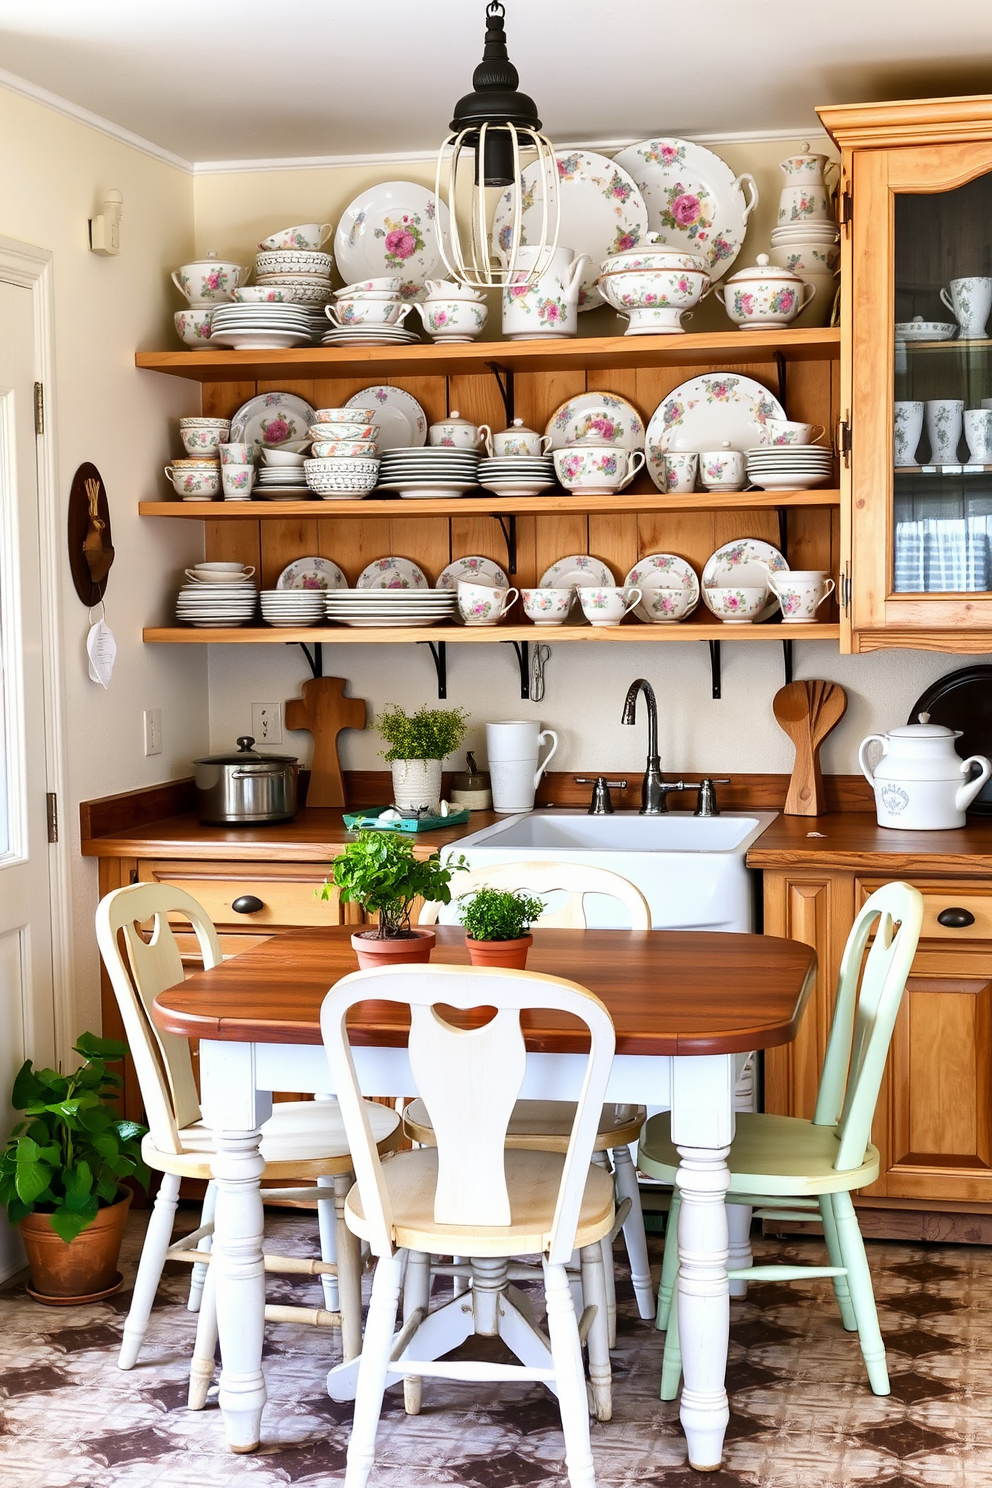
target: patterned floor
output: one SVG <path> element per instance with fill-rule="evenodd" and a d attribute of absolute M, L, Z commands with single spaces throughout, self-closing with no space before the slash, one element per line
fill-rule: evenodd
<path fill-rule="evenodd" d="M 992 1483 L 992 1257 L 987 1249 L 868 1244 L 894 1389 L 887 1400 L 869 1394 L 855 1338 L 841 1329 L 829 1283 L 753 1285 L 748 1300 L 733 1305 L 729 1382 L 732 1416 L 723 1471 L 703 1477 L 688 1469 L 676 1408 L 657 1399 L 662 1336 L 637 1319 L 628 1284 L 620 1280 L 621 1321 L 614 1363 L 614 1420 L 592 1426 L 599 1488 L 913 1488 L 988 1488 Z M 339 1357 L 336 1335 L 274 1325 L 267 1330 L 268 1400 L 260 1454 L 238 1458 L 227 1452 L 216 1404 L 196 1415 L 185 1410 L 186 1372 L 194 1321 L 182 1305 L 188 1273 L 179 1267 L 165 1279 L 139 1366 L 127 1374 L 116 1370 L 115 1358 L 128 1291 L 100 1304 L 63 1311 L 38 1307 L 18 1287 L 0 1295 L 0 1486 L 8 1488 L 271 1488 L 341 1482 L 351 1407 L 336 1406 L 322 1390 L 323 1371 Z M 390 1390 L 380 1430 L 374 1488 L 564 1488 L 557 1409 L 542 1386 L 468 1389 L 428 1382 L 422 1415 L 408 1419 Z M 823 1253 L 819 1241 L 757 1242 L 756 1255 L 811 1261 Z M 308 1220 L 278 1214 L 279 1249 L 310 1253 Z M 130 1281 L 140 1242 L 144 1216 L 135 1215 L 123 1265 Z M 272 1300 L 320 1294 L 270 1277 Z"/>

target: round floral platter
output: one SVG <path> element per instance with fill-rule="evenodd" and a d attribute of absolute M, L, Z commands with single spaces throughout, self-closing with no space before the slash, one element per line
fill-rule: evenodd
<path fill-rule="evenodd" d="M 772 545 L 762 540 L 743 538 L 724 545 L 710 556 L 703 568 L 702 583 L 704 588 L 737 586 L 744 587 L 766 585 L 768 573 L 789 571 L 790 566 L 784 555 Z M 754 617 L 754 623 L 759 623 L 775 613 L 779 606 L 779 599 L 771 592 L 767 603 Z M 756 570 L 749 574 L 748 569 Z"/>
<path fill-rule="evenodd" d="M 785 419 L 784 408 L 767 388 L 753 379 L 736 373 L 718 372 L 696 377 L 678 386 L 661 402 L 648 423 L 645 444 L 648 471 L 657 489 L 666 491 L 663 460 L 665 452 L 701 452 L 720 449 L 725 446 L 742 451 L 767 443 L 765 421 L 770 418 Z"/>
<path fill-rule="evenodd" d="M 681 589 L 691 596 L 690 609 L 685 612 L 685 619 L 697 607 L 700 596 L 699 579 L 690 564 L 675 554 L 650 554 L 640 559 L 624 578 L 624 587 L 638 586 L 644 591 L 662 588 L 674 590 Z M 642 600 L 634 609 L 635 616 L 643 621 L 660 623 L 646 608 Z"/>
<path fill-rule="evenodd" d="M 569 588 L 615 586 L 614 574 L 605 563 L 586 554 L 568 556 L 556 561 L 541 576 L 539 587 Z"/>
<path fill-rule="evenodd" d="M 455 560 L 444 569 L 438 577 L 435 587 L 440 590 L 456 590 L 459 581 L 473 582 L 483 584 L 487 583 L 497 588 L 504 589 L 509 587 L 507 575 L 495 562 L 485 557 L 477 556 L 467 556 Z"/>
<path fill-rule="evenodd" d="M 373 561 L 362 571 L 357 580 L 356 589 L 426 589 L 430 587 L 427 577 L 417 564 L 405 558 L 394 556 L 387 556 Z"/>
<path fill-rule="evenodd" d="M 360 391 L 347 400 L 346 407 L 355 407 L 375 411 L 380 428 L 377 442 L 381 451 L 401 447 L 423 447 L 427 439 L 427 419 L 423 408 L 411 394 L 402 389 L 387 385 L 374 385 Z M 408 431 L 403 439 L 396 437 L 400 431 L 395 414 L 401 414 Z"/>
<path fill-rule="evenodd" d="M 587 392 L 566 400 L 552 413 L 545 430 L 545 435 L 551 439 L 551 449 L 556 450 L 586 435 L 593 435 L 616 448 L 632 451 L 645 448 L 645 426 L 636 408 L 626 399 L 616 394 L 601 392 Z"/>
<path fill-rule="evenodd" d="M 230 439 L 234 442 L 253 443 L 257 449 L 282 446 L 290 442 L 309 441 L 308 430 L 316 411 L 298 395 L 275 391 L 256 396 L 240 407 L 231 419 Z"/>
<path fill-rule="evenodd" d="M 587 252 L 591 257 L 582 274 L 578 298 L 578 312 L 600 308 L 603 302 L 594 288 L 604 257 L 639 245 L 648 227 L 648 210 L 638 188 L 627 172 L 605 156 L 582 150 L 556 153 L 559 182 L 560 226 L 557 241 L 572 248 L 576 257 Z M 523 170 L 520 184 L 522 208 L 521 246 L 539 242 L 544 211 L 541 192 L 542 174 L 538 161 Z M 513 191 L 509 188 L 498 200 L 493 221 L 493 235 L 498 251 L 508 252 L 513 234 Z"/>
<path fill-rule="evenodd" d="M 277 590 L 303 589 L 327 591 L 343 589 L 347 588 L 347 580 L 340 568 L 331 560 L 318 556 L 308 556 L 296 560 L 285 568 L 278 577 L 275 586 Z"/>
<path fill-rule="evenodd" d="M 646 204 L 650 227 L 671 247 L 703 254 L 711 279 L 719 279 L 731 267 L 743 244 L 747 220 L 759 200 L 755 179 L 746 173 L 736 177 L 723 160 L 705 147 L 675 137 L 644 141 L 627 147 L 616 156 L 614 164 L 633 179 Z M 745 200 L 743 185 L 750 187 L 750 201 Z"/>
<path fill-rule="evenodd" d="M 396 181 L 377 184 L 360 194 L 344 209 L 334 239 L 334 259 L 347 284 L 381 276 L 402 275 L 401 295 L 405 300 L 425 299 L 427 279 L 447 277 L 440 244 L 440 234 L 447 240 L 449 229 L 448 207 L 429 188 L 410 182 Z"/>

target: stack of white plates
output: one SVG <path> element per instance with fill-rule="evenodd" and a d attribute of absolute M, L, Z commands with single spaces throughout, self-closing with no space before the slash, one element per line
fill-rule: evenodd
<path fill-rule="evenodd" d="M 324 592 L 320 590 L 301 588 L 290 589 L 262 590 L 260 598 L 262 614 L 266 622 L 273 626 L 307 626 L 322 623 L 324 616 Z"/>
<path fill-rule="evenodd" d="M 479 455 L 474 451 L 443 446 L 426 446 L 389 449 L 382 452 L 379 475 L 379 488 L 397 490 L 401 497 L 412 499 L 446 498 L 459 496 L 472 489 L 478 484 Z"/>
<path fill-rule="evenodd" d="M 396 326 L 380 325 L 372 324 L 325 328 L 321 338 L 323 346 L 402 345 L 417 343 L 421 340 L 415 330 Z"/>
<path fill-rule="evenodd" d="M 179 620 L 197 627 L 231 627 L 244 625 L 254 618 L 257 596 L 253 583 L 236 582 L 230 584 L 216 583 L 205 584 L 195 583 L 183 586 L 177 598 L 176 613 Z"/>
<path fill-rule="evenodd" d="M 247 304 L 232 303 L 218 306 L 211 316 L 211 344 L 238 349 L 277 349 L 302 345 L 311 341 L 312 329 L 310 314 L 303 308 L 292 304 Z"/>
<path fill-rule="evenodd" d="M 830 245 L 838 242 L 840 234 L 839 228 L 835 222 L 829 220 L 783 224 L 773 229 L 770 236 L 771 246 L 789 246 L 796 243 L 809 244 L 816 243 Z"/>
<path fill-rule="evenodd" d="M 445 620 L 453 620 L 457 613 L 457 590 L 347 589 L 324 594 L 325 612 L 328 620 L 354 627 L 380 628 L 429 626 Z"/>
<path fill-rule="evenodd" d="M 747 473 L 750 482 L 757 487 L 769 490 L 806 489 L 823 483 L 833 476 L 833 448 L 816 445 L 792 446 L 761 446 L 747 451 Z"/>
<path fill-rule="evenodd" d="M 256 471 L 256 481 L 253 493 L 256 498 L 280 500 L 297 500 L 308 499 L 310 494 L 307 483 L 302 454 L 299 464 L 290 464 L 284 463 L 276 465 L 261 464 Z"/>
<path fill-rule="evenodd" d="M 538 495 L 555 483 L 554 463 L 552 457 L 506 456 L 481 460 L 478 469 L 478 480 L 480 485 L 497 494 L 512 497 L 522 497 Z"/>

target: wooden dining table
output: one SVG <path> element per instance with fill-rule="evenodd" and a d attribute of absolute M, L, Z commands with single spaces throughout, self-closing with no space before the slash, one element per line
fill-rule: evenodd
<path fill-rule="evenodd" d="M 607 1098 L 613 1101 L 671 1108 L 672 1136 L 681 1154 L 678 1303 L 684 1380 L 680 1414 L 692 1467 L 711 1470 L 720 1464 L 729 1414 L 725 1384 L 729 1326 L 727 1157 L 734 1132 L 734 1090 L 747 1055 L 794 1039 L 816 976 L 816 954 L 803 943 L 756 934 L 537 928 L 527 970 L 573 980 L 597 995 L 609 1009 L 616 1029 L 616 1051 Z M 261 1365 L 264 1305 L 260 1133 L 276 1090 L 334 1094 L 321 1039 L 319 1013 L 326 991 L 357 965 L 347 926 L 284 932 L 159 994 L 152 1015 L 162 1030 L 199 1040 L 203 1115 L 215 1134 L 217 1199 L 213 1248 L 222 1368 L 219 1400 L 231 1449 L 252 1452 L 260 1443 L 265 1387 Z M 408 1021 L 402 1008 L 368 1001 L 353 1008 L 348 1027 L 362 1088 L 366 1095 L 397 1096 L 416 1092 L 406 1052 Z M 575 1100 L 585 1066 L 584 1030 L 551 1010 L 523 1015 L 528 1056 L 521 1098 Z M 433 962 L 467 965 L 463 930 L 439 925 Z"/>

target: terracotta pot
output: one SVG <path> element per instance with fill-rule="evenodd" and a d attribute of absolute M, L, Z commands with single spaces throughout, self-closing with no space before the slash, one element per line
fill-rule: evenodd
<path fill-rule="evenodd" d="M 52 1228 L 50 1215 L 42 1213 L 28 1215 L 20 1221 L 19 1226 L 30 1266 L 31 1290 L 42 1297 L 63 1298 L 88 1298 L 112 1288 L 119 1279 L 117 1265 L 132 1195 L 129 1191 L 121 1190 L 124 1196 L 115 1204 L 98 1210 L 96 1218 L 68 1245 Z"/>
<path fill-rule="evenodd" d="M 524 970 L 526 965 L 528 951 L 533 942 L 532 934 L 517 939 L 500 941 L 482 941 L 466 936 L 466 943 L 471 963 L 475 965 Z"/>
<path fill-rule="evenodd" d="M 360 969 L 380 969 L 386 966 L 408 963 L 428 963 L 436 940 L 435 930 L 428 928 L 414 928 L 408 936 L 383 939 L 376 938 L 373 932 L 356 932 L 350 939 L 358 958 Z"/>

